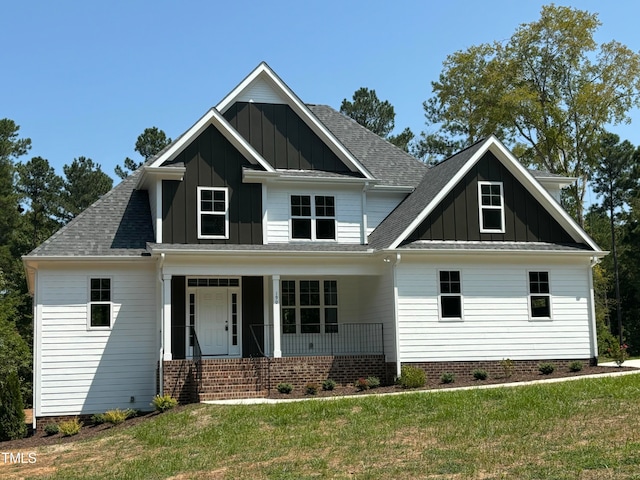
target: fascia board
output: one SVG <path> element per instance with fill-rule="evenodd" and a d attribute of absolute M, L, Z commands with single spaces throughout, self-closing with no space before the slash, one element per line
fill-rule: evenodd
<path fill-rule="evenodd" d="M 445 186 L 423 210 L 398 237 L 389 247 L 391 249 L 396 249 L 422 222 L 432 211 L 446 196 L 464 177 L 471 168 L 484 154 L 488 150 L 492 137 L 487 140 L 482 146 L 451 179 Z"/>
<path fill-rule="evenodd" d="M 262 77 L 275 88 L 284 97 L 288 104 L 320 138 L 323 138 L 334 153 L 349 166 L 369 180 L 373 180 L 375 178 L 338 140 L 312 113 L 304 103 L 264 61 L 252 72 L 215 107 L 219 112 L 224 113 L 233 103 L 238 96 L 258 78 Z"/>
<path fill-rule="evenodd" d="M 150 183 L 154 182 L 159 178 L 165 180 L 175 180 L 182 181 L 187 167 L 160 167 L 142 166 L 142 174 L 138 180 L 135 188 L 139 190 L 148 188 Z"/>

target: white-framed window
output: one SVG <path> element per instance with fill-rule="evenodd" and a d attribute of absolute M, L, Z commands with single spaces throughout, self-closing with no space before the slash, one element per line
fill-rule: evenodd
<path fill-rule="evenodd" d="M 493 182 L 479 181 L 478 186 L 480 233 L 505 233 L 505 214 L 504 207 L 503 182 Z"/>
<path fill-rule="evenodd" d="M 545 319 L 549 320 L 552 318 L 549 273 L 545 271 L 528 271 L 529 289 L 529 299 L 530 315 L 532 319 Z"/>
<path fill-rule="evenodd" d="M 198 239 L 228 239 L 229 225 L 229 208 L 228 187 L 205 187 L 199 186 L 197 189 L 197 217 Z"/>
<path fill-rule="evenodd" d="M 459 270 L 441 270 L 438 272 L 439 280 L 439 300 L 440 318 L 448 320 L 462 320 L 463 316 L 462 301 L 461 275 Z"/>
<path fill-rule="evenodd" d="M 281 280 L 281 309 L 282 333 L 286 334 L 307 333 L 336 333 L 338 329 L 338 296 L 336 280 Z"/>
<path fill-rule="evenodd" d="M 95 277 L 89 279 L 89 292 L 88 315 L 88 327 L 91 329 L 110 329 L 112 321 L 112 279 L 108 277 Z"/>
<path fill-rule="evenodd" d="M 336 240 L 335 197 L 326 195 L 290 195 L 290 202 L 291 224 L 291 238 L 295 240 Z"/>

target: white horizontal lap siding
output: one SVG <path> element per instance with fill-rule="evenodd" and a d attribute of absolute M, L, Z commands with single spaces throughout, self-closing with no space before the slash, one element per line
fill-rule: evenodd
<path fill-rule="evenodd" d="M 361 294 L 360 301 L 363 311 L 363 321 L 373 323 L 381 323 L 383 326 L 383 333 L 384 349 L 387 361 L 392 362 L 396 360 L 395 343 L 395 338 L 394 295 L 392 277 L 390 269 L 382 275 L 366 277 L 361 280 Z"/>
<path fill-rule="evenodd" d="M 406 194 L 398 193 L 385 193 L 375 192 L 377 193 L 368 192 L 367 195 L 366 205 L 367 221 L 367 235 L 369 235 L 399 204 L 406 196 Z"/>
<path fill-rule="evenodd" d="M 478 264 L 412 264 L 406 261 L 398 267 L 398 286 L 399 338 L 403 361 L 461 361 L 513 359 L 517 360 L 589 358 L 590 354 L 588 290 L 588 265 L 520 265 Z M 458 270 L 462 273 L 463 321 L 439 320 L 438 299 L 438 272 L 440 270 Z M 551 294 L 552 321 L 531 319 L 529 312 L 528 271 L 549 271 Z"/>
<path fill-rule="evenodd" d="M 115 408 L 147 409 L 155 391 L 155 374 L 157 363 L 157 336 L 155 270 L 146 266 L 135 268 L 100 270 L 40 270 L 38 277 L 39 298 L 42 305 L 40 359 L 39 415 L 66 415 L 98 413 Z M 111 330 L 87 330 L 89 278 L 111 277 L 113 312 Z M 135 402 L 130 404 L 130 397 L 134 397 Z"/>
<path fill-rule="evenodd" d="M 340 243 L 361 243 L 361 233 L 362 211 L 361 191 L 344 189 L 335 190 L 312 187 L 305 188 L 295 187 L 286 188 L 270 185 L 268 190 L 267 197 L 268 220 L 267 225 L 267 242 L 272 243 L 291 243 L 290 234 L 290 195 L 326 195 L 335 197 L 336 211 L 336 241 Z"/>

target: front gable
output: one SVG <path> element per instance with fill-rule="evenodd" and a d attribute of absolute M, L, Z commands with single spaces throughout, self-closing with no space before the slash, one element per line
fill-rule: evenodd
<path fill-rule="evenodd" d="M 431 212 L 426 218 L 407 238 L 407 243 L 420 240 L 542 242 L 559 244 L 576 243 L 571 236 L 512 173 L 496 157 L 491 151 L 487 151 L 470 169 L 462 179 Z M 482 233 L 479 187 L 484 183 L 502 186 L 503 233 Z"/>

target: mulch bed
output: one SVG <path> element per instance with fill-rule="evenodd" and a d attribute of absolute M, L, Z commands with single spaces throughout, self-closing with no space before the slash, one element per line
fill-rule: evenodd
<path fill-rule="evenodd" d="M 617 368 L 598 366 L 586 366 L 579 372 L 560 371 L 558 370 L 546 376 L 538 373 L 524 374 L 515 374 L 510 377 L 490 378 L 482 381 L 474 380 L 472 376 L 464 377 L 456 377 L 454 383 L 446 384 L 436 383 L 432 378 L 424 389 L 405 390 L 396 385 L 379 387 L 371 390 L 358 391 L 354 386 L 338 386 L 332 391 L 324 391 L 319 389 L 316 395 L 306 395 L 303 389 L 295 389 L 291 394 L 281 394 L 274 390 L 270 393 L 269 398 L 282 399 L 368 395 L 407 391 L 417 391 L 509 383 L 514 383 L 553 378 L 560 378 L 638 370 L 631 367 L 623 367 Z M 41 446 L 62 444 L 84 440 L 95 436 L 107 430 L 114 429 L 123 429 L 138 424 L 156 416 L 158 412 L 148 412 L 127 420 L 123 423 L 115 426 L 110 424 L 90 425 L 84 426 L 79 434 L 65 438 L 60 434 L 48 435 L 43 432 L 31 432 L 30 436 L 15 441 L 0 442 L 0 450 L 7 452 L 27 451 Z M 186 406 L 178 406 L 174 411 L 186 408 Z"/>

